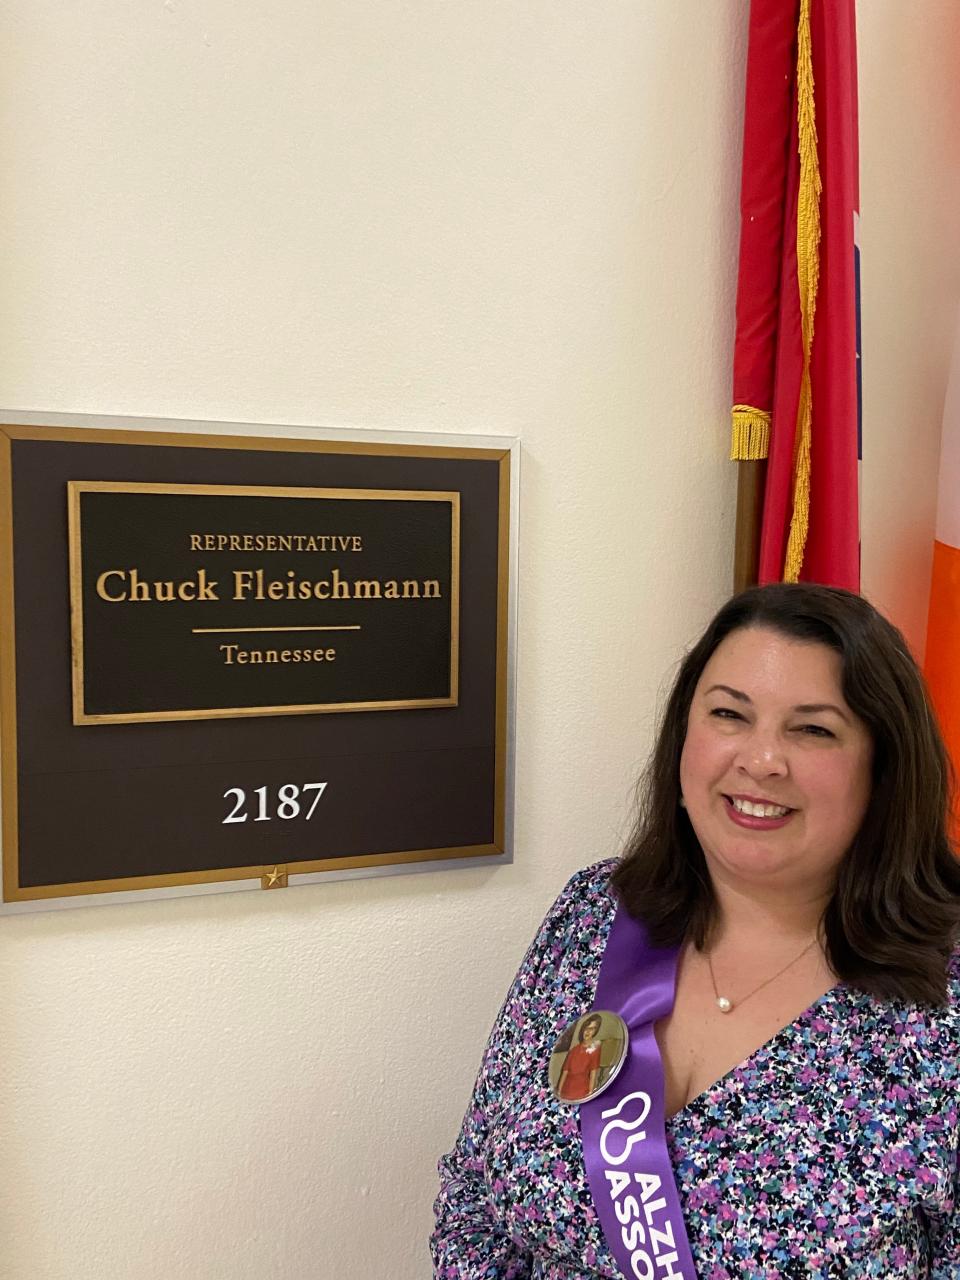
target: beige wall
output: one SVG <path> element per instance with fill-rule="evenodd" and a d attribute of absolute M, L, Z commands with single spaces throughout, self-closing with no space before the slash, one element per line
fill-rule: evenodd
<path fill-rule="evenodd" d="M 923 0 L 911 5 L 898 0 L 866 0 L 858 5 L 860 77 L 864 448 L 862 507 L 862 590 L 899 622 L 917 655 L 923 655 L 936 509 L 940 425 L 960 294 L 960 7 L 954 0 Z"/>
<path fill-rule="evenodd" d="M 518 435 L 523 443 L 515 865 L 0 919 L 0 1275 L 18 1280 L 371 1280 L 422 1280 L 436 1156 L 452 1142 L 486 1030 L 535 921 L 571 869 L 617 849 L 664 673 L 728 588 L 735 476 L 725 462 L 746 3 L 537 0 L 292 0 L 270 7 L 244 0 L 6 0 L 0 255 L 0 403 L 8 408 Z M 867 586 L 921 636 L 932 521 L 939 413 L 956 299 L 957 10 L 952 0 L 923 0 L 924 22 L 899 0 L 871 0 L 862 13 Z M 344 1013 L 363 1030 L 361 1055 L 349 1056 L 340 1030 Z"/>

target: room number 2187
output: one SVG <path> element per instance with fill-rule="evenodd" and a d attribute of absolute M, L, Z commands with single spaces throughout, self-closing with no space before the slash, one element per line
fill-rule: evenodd
<path fill-rule="evenodd" d="M 310 782 L 298 785 L 290 783 L 280 785 L 276 791 L 275 797 L 270 795 L 270 789 L 264 785 L 252 791 L 251 800 L 256 797 L 254 821 L 263 822 L 277 818 L 283 820 L 291 820 L 302 816 L 305 821 L 310 821 L 327 786 L 327 782 Z M 223 824 L 247 822 L 248 817 L 247 806 L 247 794 L 242 788 L 232 787 L 224 793 L 224 799 L 234 798 L 233 808 L 222 821 Z"/>

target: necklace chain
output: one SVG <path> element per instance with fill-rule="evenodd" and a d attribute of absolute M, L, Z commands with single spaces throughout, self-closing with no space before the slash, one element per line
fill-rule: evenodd
<path fill-rule="evenodd" d="M 728 997 L 720 995 L 718 989 L 710 953 L 706 952 L 706 957 L 716 1004 L 723 1013 L 729 1013 L 776 980 L 796 964 L 814 947 L 818 940 L 815 936 L 799 953 L 778 971 L 755 987 L 737 1001 L 735 1005 Z"/>

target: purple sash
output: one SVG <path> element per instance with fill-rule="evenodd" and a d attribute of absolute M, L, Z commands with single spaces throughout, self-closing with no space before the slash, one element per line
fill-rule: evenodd
<path fill-rule="evenodd" d="M 673 1009 L 679 948 L 662 949 L 651 946 L 642 925 L 619 906 L 612 924 L 598 978 L 594 1007 L 618 1012 L 630 1030 L 626 1061 L 611 1087 L 579 1108 L 586 1171 L 590 1189 L 606 1239 L 623 1274 L 631 1280 L 697 1280 L 665 1139 L 664 1073 L 653 1024 Z"/>

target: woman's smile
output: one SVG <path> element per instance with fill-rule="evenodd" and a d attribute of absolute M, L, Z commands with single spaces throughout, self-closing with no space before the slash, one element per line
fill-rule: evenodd
<path fill-rule="evenodd" d="M 728 809 L 728 817 L 737 825 L 748 829 L 765 830 L 775 830 L 785 826 L 796 810 L 787 806 L 778 805 L 772 802 L 753 799 L 738 795 L 722 795 Z"/>

